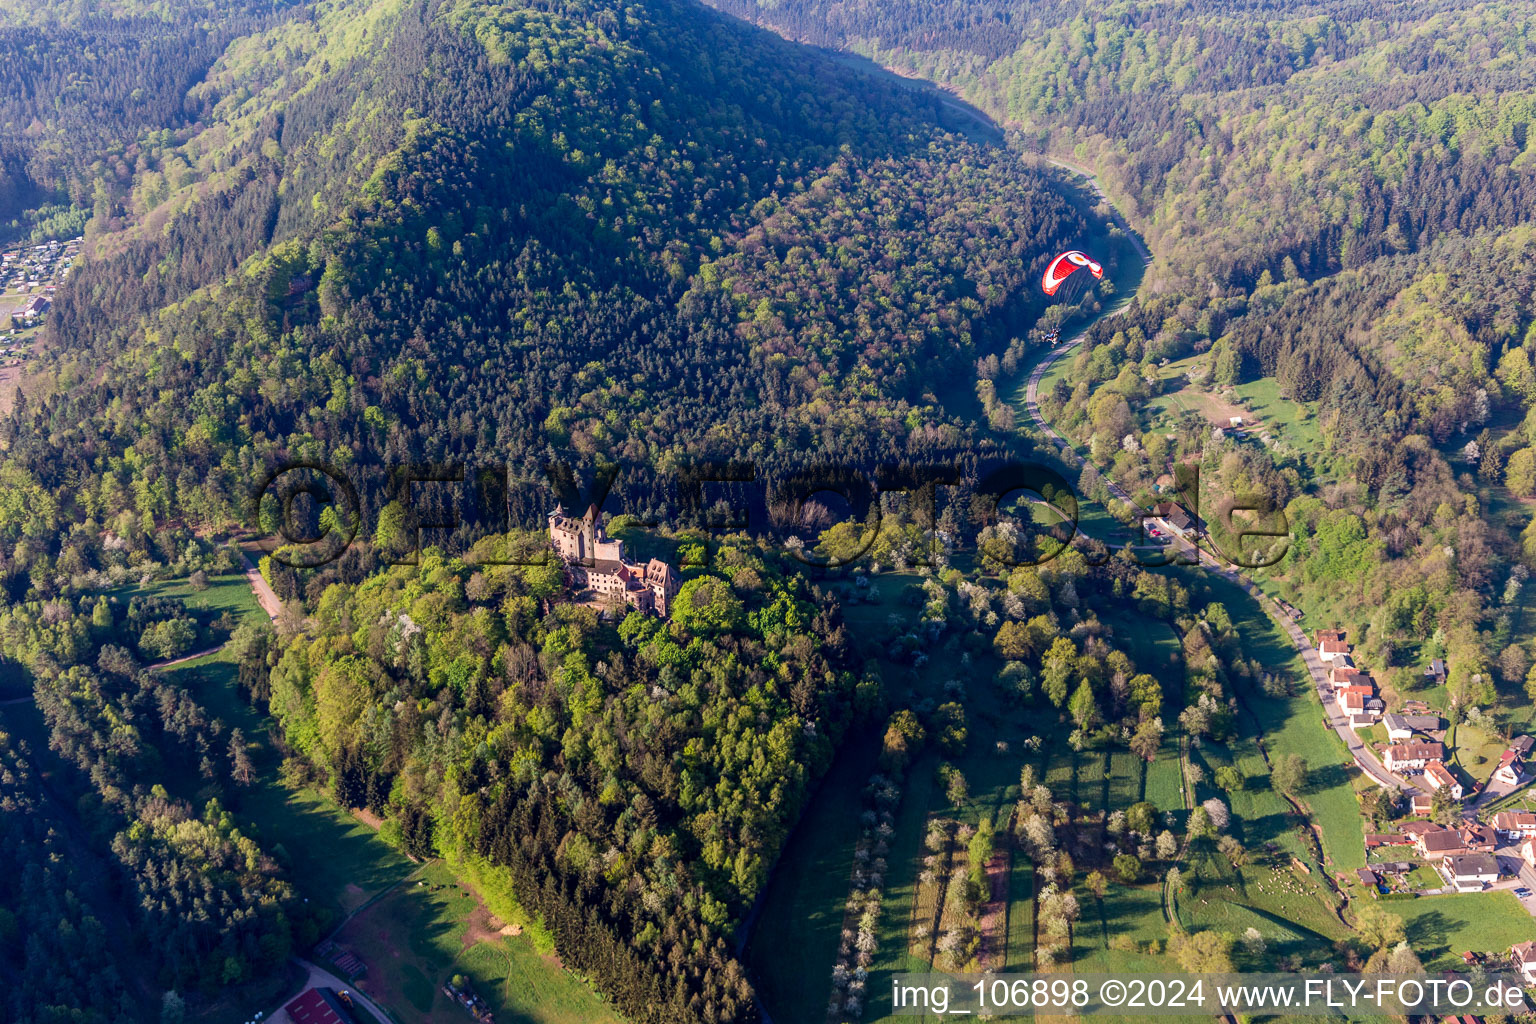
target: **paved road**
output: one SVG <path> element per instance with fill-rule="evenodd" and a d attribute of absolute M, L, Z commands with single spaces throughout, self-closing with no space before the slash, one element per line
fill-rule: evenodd
<path fill-rule="evenodd" d="M 1529 776 L 1518 785 L 1513 786 L 1491 779 L 1477 797 L 1466 805 L 1467 816 L 1470 817 L 1483 807 L 1509 795 L 1529 784 Z"/>
<path fill-rule="evenodd" d="M 1095 196 L 1106 205 L 1115 224 L 1124 232 L 1145 263 L 1151 263 L 1151 254 L 1138 235 L 1125 220 L 1118 209 L 1104 192 L 1096 176 L 1088 169 L 1057 158 L 1045 157 L 1047 163 L 1082 177 Z"/>
<path fill-rule="evenodd" d="M 1304 632 L 1246 577 L 1224 560 L 1199 546 L 1198 562 L 1240 586 L 1257 599 L 1270 617 L 1282 626 L 1306 664 L 1329 722 L 1346 746 L 1357 765 L 1380 786 L 1391 789 L 1411 791 L 1417 788 L 1387 771 L 1375 754 L 1356 734 L 1334 702 L 1326 697 L 1332 688 L 1327 679 L 1327 671 Z M 1025 409 L 1037 428 L 1055 444 L 1068 464 L 1080 470 L 1088 463 L 1071 443 L 1051 426 L 1040 412 L 1038 400 L 1039 385 L 1044 376 L 1056 361 L 1081 343 L 1087 333 L 1087 328 L 1048 352 L 1032 370 L 1025 391 Z M 1101 473 L 1108 492 L 1116 499 L 1139 513 L 1144 511 L 1122 487 Z M 1096 179 L 1082 169 L 1053 159 L 1051 163 L 1084 176 L 1096 194 L 1105 197 Z M 1135 233 L 1126 228 L 1127 234 L 1144 259 L 1151 257 Z M 1170 534 L 1176 534 L 1163 520 L 1153 518 L 1152 523 Z M 1108 312 L 1105 317 L 1118 316 L 1125 306 Z"/>

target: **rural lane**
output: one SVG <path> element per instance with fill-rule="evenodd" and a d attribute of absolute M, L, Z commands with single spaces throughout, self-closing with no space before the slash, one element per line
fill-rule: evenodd
<path fill-rule="evenodd" d="M 282 608 L 282 602 L 261 575 L 257 566 L 253 564 L 243 549 L 239 549 L 246 579 L 263 610 L 275 621 Z"/>
<path fill-rule="evenodd" d="M 1280 625 L 1300 654 L 1308 670 L 1328 721 L 1345 745 L 1356 765 L 1382 787 L 1394 790 L 1412 791 L 1417 788 L 1388 772 L 1375 754 L 1357 735 L 1337 707 L 1326 696 L 1331 689 L 1326 670 L 1315 649 L 1299 626 L 1248 578 L 1197 544 L 1198 563 L 1215 571 L 1241 587 L 1257 600 L 1271 619 Z M 1055 444 L 1067 464 L 1080 471 L 1089 463 L 1046 419 L 1039 409 L 1039 386 L 1052 364 L 1085 340 L 1086 328 L 1048 352 L 1031 371 L 1025 390 L 1024 407 L 1037 429 Z M 1119 213 L 1105 196 L 1095 177 L 1082 169 L 1055 159 L 1049 159 L 1050 163 L 1083 176 L 1096 195 L 1102 198 L 1144 260 L 1151 258 L 1138 236 L 1126 226 Z M 1145 511 L 1122 487 L 1101 472 L 1100 476 L 1111 496 L 1140 514 Z M 1126 307 L 1122 306 L 1105 314 L 1101 319 L 1119 315 Z M 1174 532 L 1160 519 L 1151 519 L 1172 536 Z"/>

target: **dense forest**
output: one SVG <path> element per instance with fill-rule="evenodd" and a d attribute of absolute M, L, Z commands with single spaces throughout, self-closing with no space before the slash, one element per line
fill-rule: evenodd
<path fill-rule="evenodd" d="M 519 925 L 634 1022 L 754 1022 L 760 1013 L 735 943 L 814 788 L 850 736 L 883 737 L 881 767 L 897 776 L 926 743 L 950 756 L 966 746 L 965 682 L 927 703 L 889 687 L 843 621 L 849 579 L 806 570 L 808 560 L 929 566 L 910 627 L 892 615 L 879 642 L 885 663 L 915 670 L 949 629 L 990 666 L 1002 700 L 1058 723 L 1072 750 L 1122 748 L 1150 763 L 1173 722 L 1193 744 L 1233 737 L 1244 694 L 1287 700 L 1293 687 L 1250 657 L 1221 603 L 1094 541 L 1069 548 L 1000 520 L 976 484 L 1003 459 L 1048 449 L 1000 396 L 1051 328 L 1113 296 L 1110 282 L 1049 308 L 1035 285 L 1053 254 L 1082 245 L 1115 260 L 1117 231 L 1039 160 L 1060 157 L 1092 168 L 1157 254 L 1137 298 L 1093 327 L 1040 407 L 1107 472 L 1148 503 L 1173 464 L 1198 466 L 1212 494 L 1253 496 L 1290 523 L 1278 571 L 1304 592 L 1346 598 L 1360 651 L 1410 684 L 1425 653 L 1447 656 L 1461 707 L 1514 701 L 1534 657 L 1514 618 L 1525 565 L 1536 565 L 1536 294 L 1529 26 L 1518 12 L 1456 4 L 879 2 L 687 0 L 408 1 L 0 3 L 0 233 L 9 240 L 85 232 L 85 254 L 57 295 L 20 397 L 0 421 L 0 695 L 26 695 L 46 750 L 1 733 L 1 844 L 19 869 L 0 881 L 0 966 L 7 1021 L 182 1019 L 183 1006 L 277 971 L 331 922 L 306 908 L 284 850 L 242 824 L 250 744 L 151 665 L 227 643 L 245 700 L 270 721 L 285 780 L 365 812 L 393 847 L 510 889 Z M 957 483 L 930 522 L 891 492 L 872 536 L 817 506 L 782 550 L 757 520 L 704 558 L 678 478 L 702 461 L 749 464 L 784 527 L 774 485 L 837 463 L 908 478 L 914 466 L 958 461 Z M 557 465 L 584 482 L 617 467 L 609 528 L 641 546 L 668 540 L 686 579 L 669 618 L 599 616 L 550 564 L 495 565 L 508 548 L 539 548 Z M 359 540 L 321 570 L 260 562 L 285 608 L 269 629 L 120 588 L 238 571 L 232 531 L 274 532 L 284 502 L 252 500 L 266 473 L 293 461 L 331 466 L 358 486 L 359 504 L 298 500 L 306 526 Z M 1243 444 L 1195 416 L 1153 429 L 1164 365 L 1183 359 L 1221 387 L 1272 379 L 1284 399 L 1317 409 L 1317 449 Z M 941 99 L 729 15 L 939 81 L 1000 119 L 1004 140 L 950 130 Z M 1183 673 L 1135 660 L 1099 611 L 1113 605 L 1172 628 Z M 1120 831 L 1127 885 L 1175 839 L 1146 812 Z M 1052 797 L 1024 784 L 1016 827 L 1041 863 L 1054 854 Z M 394 564 L 416 534 L 412 499 L 446 517 L 412 565 Z M 461 493 L 402 485 L 398 468 L 465 476 Z M 1231 864 L 1244 857 L 1241 823 L 1222 836 Z M 37 964 L 78 971 L 40 991 Z M 1097 468 L 1079 489 L 1105 494 Z"/>
<path fill-rule="evenodd" d="M 973 450 L 982 442 L 941 407 L 932 390 L 949 376 L 967 386 L 979 347 L 1031 314 L 1023 288 L 1052 252 L 1092 230 L 1081 214 L 1013 156 L 931 127 L 932 102 L 827 65 L 771 37 L 672 5 L 624 15 L 576 6 L 558 17 L 453 4 L 431 19 L 407 10 L 369 55 L 312 53 L 309 66 L 352 60 L 348 73 L 314 81 L 256 123 L 233 119 L 214 178 L 144 221 L 124 231 L 124 252 L 88 263 L 49 317 L 57 387 L 30 393 L 7 427 L 7 470 L 23 493 L 47 492 L 64 519 L 95 522 L 139 546 L 147 523 L 173 518 L 198 526 L 245 520 L 249 488 L 280 458 L 318 458 L 345 468 L 362 489 L 368 522 L 387 498 L 387 467 L 432 460 L 505 468 L 515 481 L 538 481 L 553 455 L 588 467 L 600 457 L 639 468 L 619 481 L 625 507 L 646 516 L 677 507 L 669 474 L 688 459 L 748 458 L 765 474 L 820 457 L 872 464 Z M 62 553 L 31 542 L 1 569 L 11 583 Z M 521 506 L 513 519 L 530 525 L 545 509 Z M 81 532 L 81 556 L 93 564 L 91 531 Z M 8 520 L 0 534 L 19 542 L 23 524 Z M 535 45 L 558 61 L 522 59 Z"/>
<path fill-rule="evenodd" d="M 812 0 L 769 5 L 724 0 L 718 6 L 810 42 L 849 49 L 954 89 L 1004 122 L 1014 147 L 1066 158 L 1093 169 L 1157 254 L 1141 296 L 1122 317 L 1097 324 L 1042 408 L 1092 449 L 1093 460 L 1149 502 L 1170 464 L 1199 464 L 1218 541 L 1232 541 L 1222 515 L 1240 493 L 1286 515 L 1294 538 L 1276 572 L 1301 594 L 1334 596 L 1376 664 L 1407 691 L 1418 686 L 1414 659 L 1449 655 L 1453 704 L 1486 708 L 1524 703 L 1531 650 L 1513 629 L 1512 599 L 1536 552 L 1524 499 L 1533 495 L 1530 365 L 1536 340 L 1528 223 L 1536 204 L 1530 125 L 1536 113 L 1529 12 L 1482 4 L 1303 3 L 1047 4 L 827 4 Z M 1267 377 L 1287 400 L 1315 409 L 1323 452 L 1303 452 L 1282 442 L 1257 451 L 1196 416 L 1152 431 L 1149 410 L 1162 391 L 1159 366 L 1195 355 L 1200 383 L 1226 390 Z"/>
<path fill-rule="evenodd" d="M 207 90 L 192 91 L 232 41 L 290 17 L 292 4 L 278 0 L 244 0 L 220 5 L 187 3 L 152 5 L 127 2 L 79 4 L 0 3 L 0 241 L 16 237 L 38 239 L 77 232 L 94 214 L 98 231 L 122 226 L 123 203 L 135 182 L 211 113 L 220 96 Z"/>
<path fill-rule="evenodd" d="M 113 1002 L 166 1015 L 276 970 L 326 923 L 299 903 L 283 849 L 242 828 L 241 793 L 251 774 L 246 741 L 149 665 L 227 641 L 251 704 L 273 718 L 287 778 L 379 816 L 386 838 L 411 857 L 442 855 L 513 890 L 525 926 L 633 1021 L 752 1021 L 759 1012 L 733 944 L 807 798 L 850 727 L 879 727 L 882 690 L 850 648 L 835 599 L 812 586 L 800 561 L 741 538 L 688 578 L 668 621 L 631 615 L 616 626 L 570 598 L 557 568 L 478 568 L 468 548 L 507 527 L 539 525 L 552 503 L 546 464 L 625 466 L 609 503 L 642 519 L 679 514 L 676 473 L 698 459 L 749 460 L 768 481 L 820 460 L 871 466 L 961 456 L 972 469 L 1014 444 L 951 412 L 940 390 L 973 391 L 978 359 L 1032 326 L 1045 307 L 1029 287 L 1053 253 L 1106 231 L 1101 221 L 1007 148 L 944 129 L 936 102 L 691 4 L 339 2 L 248 6 L 221 17 L 194 5 L 131 5 L 3 22 L 30 46 L 10 119 L 38 124 L 14 162 L 21 235 L 64 208 L 87 217 L 85 257 L 50 309 L 40 361 L 0 430 L 0 681 L 6 694 L 30 691 L 56 767 L 58 796 L 80 810 L 85 843 L 124 895 L 95 912 L 133 930 L 127 981 L 80 994 L 79 1020 L 111 1019 Z M 321 572 L 262 565 L 288 607 L 270 632 L 191 613 L 173 599 L 107 600 L 120 586 L 234 570 L 236 556 L 209 537 L 272 525 L 273 507 L 250 502 L 263 473 L 289 459 L 339 466 L 361 492 L 361 543 Z M 430 462 L 493 469 L 512 485 L 502 508 L 466 522 L 413 568 L 384 565 L 398 538 L 413 533 L 390 470 Z M 60 71 L 49 47 L 86 47 L 106 63 L 89 82 Z M 120 68 L 141 63 L 152 81 L 129 104 Z M 94 101 L 114 107 L 83 133 L 45 107 L 86 118 Z M 334 528 L 336 510 L 300 510 Z"/>

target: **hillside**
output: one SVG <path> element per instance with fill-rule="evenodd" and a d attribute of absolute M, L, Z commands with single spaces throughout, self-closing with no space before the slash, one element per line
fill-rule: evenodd
<path fill-rule="evenodd" d="M 392 536 L 403 536 L 390 470 L 427 461 L 506 471 L 520 491 L 441 541 L 462 552 L 467 539 L 542 521 L 546 461 L 627 466 L 612 505 L 641 515 L 679 508 L 671 473 L 690 459 L 752 459 L 767 475 L 838 457 L 867 465 L 963 452 L 971 460 L 1008 445 L 944 408 L 936 390 L 973 390 L 979 361 L 1042 314 L 1031 286 L 1052 254 L 1107 230 L 1044 175 L 1007 150 L 948 131 L 935 102 L 691 3 L 330 1 L 251 7 L 222 20 L 198 5 L 135 5 L 9 18 L 7 32 L 100 51 L 125 68 L 157 39 L 186 60 L 157 77 L 158 104 L 134 113 L 117 71 L 49 87 L 98 94 L 114 113 L 78 135 L 68 117 L 42 118 L 18 156 L 17 234 L 39 227 L 53 205 L 84 221 L 85 255 L 57 293 L 15 411 L 0 423 L 0 676 L 33 692 L 27 723 L 56 751 L 59 792 L 86 808 L 95 846 L 125 883 L 120 912 L 147 938 L 122 951 L 120 977 L 66 999 L 85 1021 L 151 1005 L 168 991 L 199 1015 L 266 984 L 335 922 L 310 899 L 281 833 L 263 832 L 248 742 L 228 732 L 224 691 L 182 686 L 144 666 L 209 643 L 223 646 L 292 786 L 315 786 L 382 824 L 380 836 L 408 855 L 444 855 L 509 898 L 497 907 L 634 1021 L 755 1020 L 752 987 L 728 947 L 840 737 L 880 711 L 879 686 L 848 646 L 836 603 L 782 556 L 742 540 L 723 574 L 692 573 L 670 624 L 603 621 L 544 567 L 483 574 L 460 558 L 429 553 L 416 571 L 384 566 Z M 364 543 L 319 572 L 262 564 L 286 607 L 275 631 L 183 608 L 195 596 L 118 599 L 123 586 L 235 570 L 229 531 L 271 525 L 248 499 L 267 467 L 295 458 L 340 466 L 359 484 Z M 16 120 L 43 109 L 45 74 L 18 69 L 35 93 Z M 29 861 L 47 856 L 35 835 L 16 832 Z M 86 94 L 63 106 L 88 117 Z"/>
<path fill-rule="evenodd" d="M 1100 452 L 1133 429 L 1153 452 L 1108 457 L 1120 478 L 1147 495 L 1168 457 L 1204 459 L 1206 493 L 1224 496 L 1257 489 L 1269 509 L 1291 506 L 1302 528 L 1286 562 L 1267 573 L 1280 592 L 1364 630 L 1380 667 L 1395 672 L 1431 652 L 1452 651 L 1454 704 L 1522 705 L 1526 649 L 1508 625 L 1519 613 L 1499 608 L 1513 568 L 1531 556 L 1512 540 L 1532 519 L 1527 429 L 1512 429 L 1530 409 L 1529 364 L 1536 336 L 1527 247 L 1536 186 L 1529 128 L 1536 109 L 1529 11 L 1494 4 L 1288 3 L 1010 4 L 756 4 L 731 1 L 717 5 L 815 43 L 846 48 L 947 86 L 1008 124 L 1013 146 L 1062 156 L 1095 169 L 1156 253 L 1142 301 L 1123 319 L 1093 331 L 1050 403 L 1051 414 Z M 1218 388 L 1226 407 L 1273 384 L 1281 401 L 1267 408 L 1301 425 L 1270 439 L 1269 451 L 1211 438 L 1214 420 L 1193 418 L 1171 434 L 1163 379 L 1174 389 Z M 1317 564 L 1317 504 L 1333 519 L 1350 519 L 1370 551 L 1340 595 L 1336 570 Z M 1415 584 L 1425 587 L 1432 646 L 1374 616 L 1383 593 Z M 1453 571 L 1422 556 L 1449 545 L 1460 553 Z"/>

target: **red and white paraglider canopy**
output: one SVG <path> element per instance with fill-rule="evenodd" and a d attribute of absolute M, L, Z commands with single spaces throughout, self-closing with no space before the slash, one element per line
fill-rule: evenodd
<path fill-rule="evenodd" d="M 1042 287 L 1046 295 L 1053 296 L 1068 277 L 1080 268 L 1087 267 L 1095 279 L 1102 279 L 1104 272 L 1102 265 L 1080 251 L 1072 250 L 1058 255 L 1048 266 L 1043 276 Z"/>

